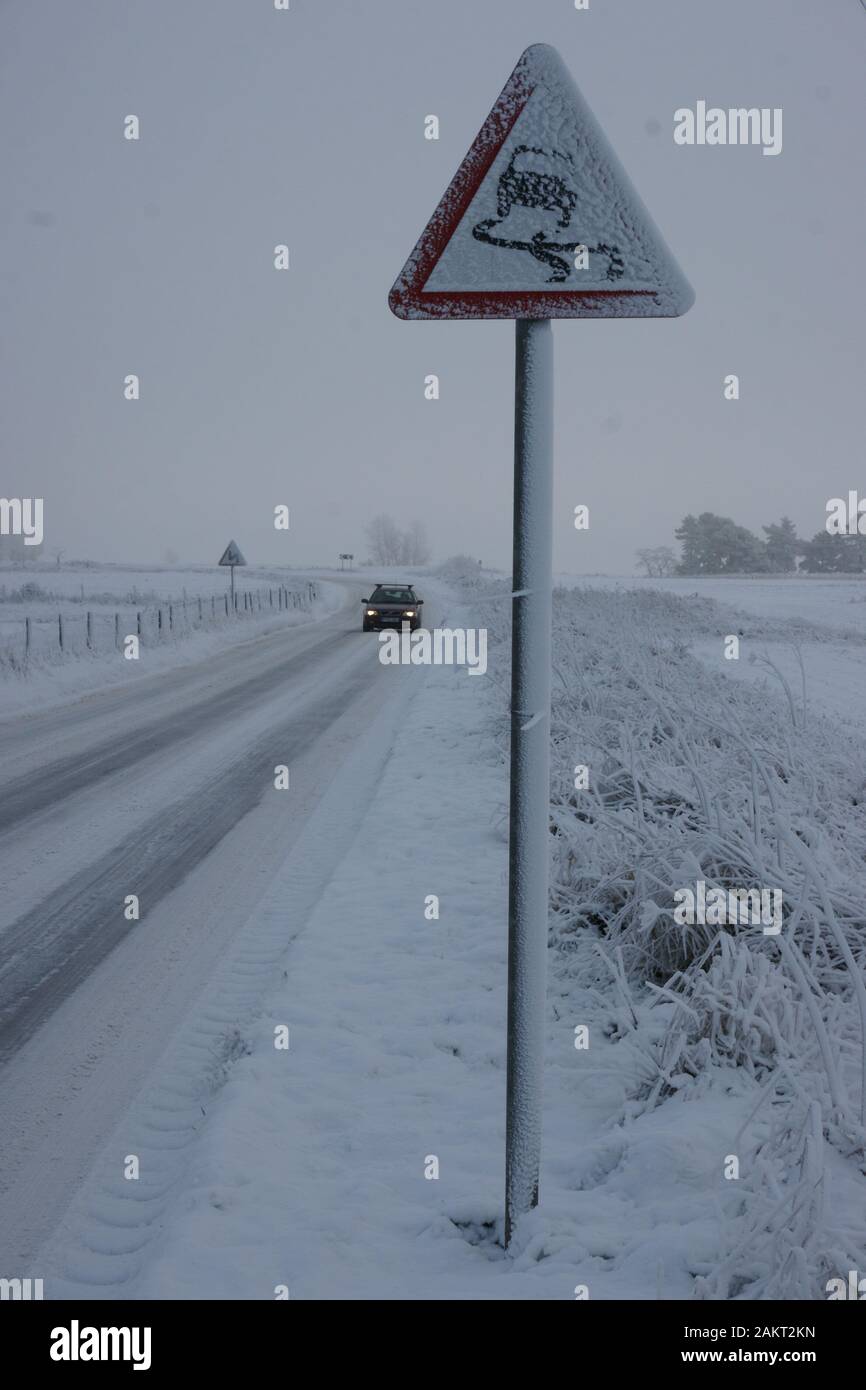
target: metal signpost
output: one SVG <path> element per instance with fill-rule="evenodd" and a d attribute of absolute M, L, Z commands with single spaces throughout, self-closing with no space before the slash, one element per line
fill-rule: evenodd
<path fill-rule="evenodd" d="M 246 566 L 246 561 L 235 542 L 231 539 L 217 565 L 230 567 L 231 597 L 231 606 L 234 611 L 235 601 L 234 567 L 239 565 Z"/>
<path fill-rule="evenodd" d="M 518 1218 L 538 1203 L 549 877 L 549 758 L 552 583 L 553 368 L 552 318 L 631 318 L 679 316 L 691 306 L 694 295 L 555 49 L 539 44 L 526 49 L 391 291 L 388 304 L 401 319 L 515 319 L 516 327 L 510 804 L 505 1237 L 508 1246 Z"/>

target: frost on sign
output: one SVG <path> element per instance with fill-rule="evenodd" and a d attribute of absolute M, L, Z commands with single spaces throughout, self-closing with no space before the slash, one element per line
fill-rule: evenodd
<path fill-rule="evenodd" d="M 525 51 L 392 290 L 389 302 L 394 313 L 403 318 L 637 317 L 682 315 L 690 306 L 694 295 L 556 51 L 540 44 Z"/>
<path fill-rule="evenodd" d="M 231 539 L 222 556 L 218 562 L 218 566 L 245 566 L 247 563 L 235 541 Z"/>

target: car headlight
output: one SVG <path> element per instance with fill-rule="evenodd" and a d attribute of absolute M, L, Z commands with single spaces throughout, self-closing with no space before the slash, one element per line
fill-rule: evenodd
<path fill-rule="evenodd" d="M 403 614 L 404 617 L 408 617 L 410 618 L 415 616 L 414 610 L 406 610 Z"/>
<path fill-rule="evenodd" d="M 378 610 L 368 609 L 366 612 L 366 616 L 370 617 L 378 615 Z"/>

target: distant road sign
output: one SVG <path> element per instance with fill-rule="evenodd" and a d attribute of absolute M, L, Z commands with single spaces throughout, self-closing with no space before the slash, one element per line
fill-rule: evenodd
<path fill-rule="evenodd" d="M 392 289 L 388 304 L 403 319 L 452 318 L 654 317 L 682 315 L 694 301 L 692 291 L 557 52 L 545 44 L 526 49 Z"/>
<path fill-rule="evenodd" d="M 218 563 L 221 566 L 245 566 L 247 563 L 234 540 L 230 541 Z"/>

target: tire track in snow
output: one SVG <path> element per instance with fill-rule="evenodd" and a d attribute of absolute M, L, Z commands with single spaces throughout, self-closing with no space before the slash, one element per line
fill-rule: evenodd
<path fill-rule="evenodd" d="M 210 783 L 155 814 L 142 828 L 78 873 L 58 892 L 13 923 L 3 935 L 3 961 L 0 967 L 0 1062 L 7 1060 L 95 966 L 130 931 L 146 930 L 146 913 L 181 881 L 257 803 L 272 784 L 275 746 L 285 762 L 304 750 L 322 729 L 338 718 L 370 683 L 370 670 L 364 668 L 332 695 L 313 694 L 302 708 L 294 703 L 291 716 L 261 736 L 237 760 Z M 133 891 L 139 896 L 144 916 L 136 923 L 123 919 L 123 897 Z M 221 719 L 225 714 L 225 700 L 218 701 Z M 332 656 L 333 648 L 328 644 L 322 655 Z M 277 674 L 284 682 L 286 674 L 281 667 Z"/>
<path fill-rule="evenodd" d="M 130 1288 L 146 1251 L 161 1231 L 166 1205 L 187 1160 L 187 1153 L 206 1121 L 206 1109 L 225 1080 L 233 1058 L 243 1052 L 242 1031 L 255 1015 L 263 994 L 352 843 L 390 756 L 393 727 L 404 718 L 420 673 L 401 672 L 400 688 L 378 706 L 376 715 L 342 769 L 340 779 L 322 798 L 295 844 L 284 867 L 292 882 L 292 899 L 252 917 L 190 1017 L 167 1048 L 154 1079 L 115 1130 L 91 1178 L 82 1188 L 54 1236 L 44 1245 L 34 1266 L 45 1272 L 47 1298 L 123 1299 L 134 1296 Z M 124 1157 L 131 1152 L 140 1158 L 140 1179 L 134 1183 L 122 1178 Z"/>
<path fill-rule="evenodd" d="M 333 658 L 333 632 L 324 634 L 316 644 L 291 653 L 277 665 L 184 708 L 169 718 L 163 717 L 136 730 L 122 730 L 97 747 L 67 757 L 43 769 L 37 777 L 25 776 L 5 788 L 0 808 L 0 832 L 16 827 L 32 816 L 116 773 L 126 770 L 145 758 L 215 728 L 234 712 L 241 709 L 247 710 L 269 698 L 282 687 L 287 687 L 287 679 L 296 673 L 306 678 L 316 666 Z"/>

